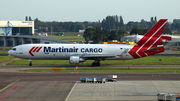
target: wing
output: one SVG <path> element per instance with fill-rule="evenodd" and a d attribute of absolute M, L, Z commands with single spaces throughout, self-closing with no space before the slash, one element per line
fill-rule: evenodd
<path fill-rule="evenodd" d="M 129 49 L 125 49 L 121 54 L 77 54 L 72 56 L 78 56 L 82 58 L 112 58 L 118 56 L 122 57 L 127 54 L 127 53 Z"/>
<path fill-rule="evenodd" d="M 86 55 L 82 55 L 82 57 L 87 58 L 111 58 L 116 56 L 118 55 L 112 54 L 84 54 Z"/>
<path fill-rule="evenodd" d="M 117 56 L 116 54 L 75 54 L 71 56 L 78 56 L 82 58 L 109 58 Z"/>

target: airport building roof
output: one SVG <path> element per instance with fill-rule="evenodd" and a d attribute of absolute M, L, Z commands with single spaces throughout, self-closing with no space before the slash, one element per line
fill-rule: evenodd
<path fill-rule="evenodd" d="M 51 44 L 55 43 L 62 44 L 75 44 L 71 42 L 65 40 L 52 38 L 39 36 L 22 35 L 13 35 L 11 36 L 0 36 L 0 47 L 11 47 L 23 44 L 30 44 L 34 43 L 43 44 Z"/>

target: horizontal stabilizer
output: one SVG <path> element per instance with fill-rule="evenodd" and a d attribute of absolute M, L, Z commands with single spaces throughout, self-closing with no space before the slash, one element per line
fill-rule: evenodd
<path fill-rule="evenodd" d="M 142 51 L 144 52 L 151 52 L 159 49 L 163 47 L 163 45 L 158 45 L 157 47 L 150 49 Z"/>

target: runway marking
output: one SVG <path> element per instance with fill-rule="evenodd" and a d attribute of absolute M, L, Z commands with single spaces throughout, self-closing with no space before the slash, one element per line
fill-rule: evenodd
<path fill-rule="evenodd" d="M 5 98 L 4 97 L 19 87 L 23 84 L 24 84 L 24 82 L 20 84 L 8 92 L 2 96 L 1 95 L 0 99 L 7 100 L 20 101 L 26 101 L 24 100 L 11 99 Z"/>
<path fill-rule="evenodd" d="M 14 84 L 19 81 L 19 79 L 17 80 L 14 82 L 13 82 L 2 89 L 0 91 L 1 93 L 3 91 Z"/>
<path fill-rule="evenodd" d="M 66 101 L 68 100 L 72 92 L 77 84 L 78 81 L 76 81 L 76 82 L 68 95 L 65 100 Z"/>

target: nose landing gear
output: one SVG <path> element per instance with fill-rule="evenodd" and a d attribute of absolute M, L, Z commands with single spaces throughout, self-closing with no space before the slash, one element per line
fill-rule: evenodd
<path fill-rule="evenodd" d="M 29 66 L 32 66 L 32 60 L 28 60 L 30 61 Z"/>

